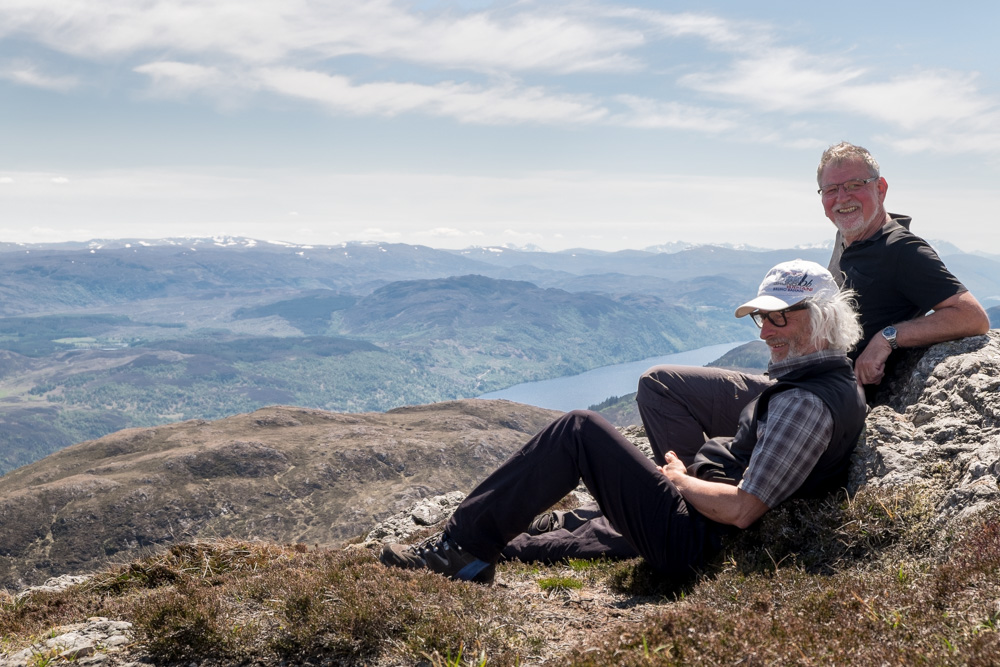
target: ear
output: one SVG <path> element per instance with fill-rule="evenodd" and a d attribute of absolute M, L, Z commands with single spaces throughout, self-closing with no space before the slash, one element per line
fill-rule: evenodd
<path fill-rule="evenodd" d="M 884 202 L 885 197 L 888 189 L 888 183 L 884 177 L 880 177 L 877 183 L 877 187 L 879 198 L 880 203 Z"/>

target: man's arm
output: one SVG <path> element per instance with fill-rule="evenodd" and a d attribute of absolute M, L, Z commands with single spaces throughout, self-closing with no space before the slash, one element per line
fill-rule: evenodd
<path fill-rule="evenodd" d="M 671 452 L 666 455 L 666 464 L 660 468 L 687 502 L 704 515 L 718 522 L 745 528 L 761 517 L 771 507 L 777 506 L 800 488 L 828 446 L 833 433 L 833 419 L 829 410 L 819 397 L 801 388 L 792 388 L 769 398 L 767 423 L 758 423 L 758 442 L 751 456 L 750 462 L 738 487 L 689 476 L 682 462 Z"/>
<path fill-rule="evenodd" d="M 674 485 L 685 500 L 706 517 L 715 521 L 745 529 L 767 512 L 769 507 L 753 495 L 728 484 L 707 481 L 688 475 L 684 465 L 673 452 L 667 452 L 666 457 L 667 464 L 659 468 Z"/>
<path fill-rule="evenodd" d="M 894 325 L 897 330 L 896 343 L 901 347 L 917 347 L 985 333 L 989 328 L 989 319 L 984 309 L 970 292 L 966 291 L 952 296 L 934 307 L 933 313 Z M 855 361 L 855 371 L 860 384 L 878 384 L 883 378 L 886 361 L 893 350 L 881 334 L 876 334 Z"/>

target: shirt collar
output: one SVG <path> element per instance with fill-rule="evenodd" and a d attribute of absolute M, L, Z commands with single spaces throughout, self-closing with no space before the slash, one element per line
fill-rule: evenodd
<path fill-rule="evenodd" d="M 886 222 L 871 236 L 863 240 L 855 242 L 851 246 L 847 246 L 846 242 L 841 236 L 841 247 L 846 250 L 849 247 L 859 247 L 874 242 L 898 227 L 908 228 L 911 218 L 904 215 L 889 213 L 890 219 Z"/>
<path fill-rule="evenodd" d="M 771 362 L 768 366 L 768 376 L 773 379 L 778 379 L 782 376 L 792 372 L 814 364 L 829 360 L 841 358 L 846 359 L 846 355 L 843 351 L 826 349 L 808 354 L 783 360 L 779 362 Z"/>

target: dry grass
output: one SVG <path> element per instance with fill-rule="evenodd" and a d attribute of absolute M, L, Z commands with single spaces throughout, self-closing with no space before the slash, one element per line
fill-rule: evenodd
<path fill-rule="evenodd" d="M 663 665 L 688 664 L 803 665 L 996 665 L 1000 660 L 1000 516 L 998 508 L 933 540 L 932 504 L 923 489 L 912 488 L 897 492 L 862 492 L 852 501 L 797 502 L 781 508 L 731 546 L 716 570 L 692 584 L 674 604 L 667 604 L 640 625 L 614 627 L 594 645 L 575 651 L 571 665 Z"/>
<path fill-rule="evenodd" d="M 55 626 L 98 615 L 134 622 L 138 641 L 131 654 L 163 664 L 346 664 L 505 665 L 525 664 L 622 665 L 725 664 L 771 665 L 874 664 L 997 665 L 1000 647 L 1000 508 L 945 533 L 933 528 L 933 499 L 918 487 L 894 492 L 864 491 L 854 498 L 790 503 L 733 542 L 714 566 L 681 588 L 671 588 L 640 562 L 573 561 L 552 566 L 502 563 L 494 588 L 451 582 L 432 574 L 386 569 L 365 549 L 309 550 L 302 546 L 230 541 L 191 543 L 100 573 L 86 583 L 59 593 L 37 593 L 21 599 L 0 593 L 0 645 L 6 650 L 22 646 Z"/>
<path fill-rule="evenodd" d="M 366 551 L 307 551 L 305 547 L 226 541 L 177 545 L 162 554 L 100 573 L 85 584 L 57 593 L 40 593 L 19 601 L 9 596 L 0 602 L 0 636 L 30 638 L 43 634 L 49 627 L 97 615 L 130 620 L 145 652 L 163 662 L 188 661 L 233 664 L 248 661 L 339 661 L 349 664 L 373 663 L 389 659 L 410 663 L 432 655 L 455 655 L 470 646 L 491 656 L 490 664 L 515 664 L 523 639 L 514 632 L 519 611 L 484 587 L 455 583 L 427 573 L 389 572 Z"/>

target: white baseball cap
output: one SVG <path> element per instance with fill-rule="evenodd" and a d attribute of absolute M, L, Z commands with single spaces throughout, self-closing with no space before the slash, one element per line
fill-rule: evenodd
<path fill-rule="evenodd" d="M 768 272 L 760 285 L 757 297 L 737 308 L 735 312 L 735 317 L 743 317 L 757 310 L 774 311 L 786 309 L 806 299 L 830 298 L 837 294 L 839 288 L 830 272 L 817 263 L 799 259 L 777 264 Z"/>

